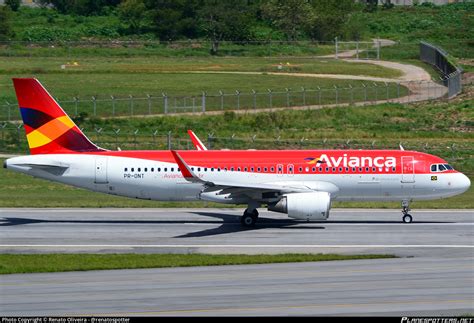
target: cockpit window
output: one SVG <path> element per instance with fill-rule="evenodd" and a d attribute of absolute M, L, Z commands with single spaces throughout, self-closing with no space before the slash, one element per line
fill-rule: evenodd
<path fill-rule="evenodd" d="M 442 172 L 450 170 L 453 170 L 453 167 L 448 164 L 432 164 L 430 168 L 431 172 Z"/>

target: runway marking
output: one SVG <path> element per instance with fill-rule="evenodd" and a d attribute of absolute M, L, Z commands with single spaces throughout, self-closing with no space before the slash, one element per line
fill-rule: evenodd
<path fill-rule="evenodd" d="M 7 248 L 11 247 L 24 248 L 59 248 L 57 247 L 66 248 L 474 248 L 474 245 L 235 245 L 237 244 L 229 245 L 214 245 L 192 244 L 186 245 L 187 244 L 178 245 L 180 244 L 170 245 L 105 245 L 107 244 L 99 245 L 86 245 L 82 244 L 72 245 L 60 245 L 44 244 L 40 245 L 14 244 L 9 245 L 4 243 L 0 248 Z"/>
<path fill-rule="evenodd" d="M 473 300 L 456 299 L 458 300 L 422 300 L 418 301 L 414 300 L 408 301 L 392 301 L 373 303 L 363 303 L 341 304 L 311 304 L 283 306 L 254 307 L 220 308 L 195 309 L 183 310 L 172 310 L 154 311 L 132 312 L 105 313 L 103 314 L 79 314 L 75 313 L 71 316 L 121 316 L 144 315 L 153 315 L 179 313 L 200 313 L 210 312 L 247 311 L 256 311 L 278 309 L 294 309 L 317 308 L 323 307 L 326 308 L 334 307 L 339 308 L 343 307 L 378 306 L 389 305 L 391 304 L 396 305 L 425 304 L 466 303 L 471 304 Z"/>
<path fill-rule="evenodd" d="M 78 209 L 56 208 L 43 208 L 39 209 L 35 208 L 14 208 L 8 209 L 0 209 L 0 212 L 31 213 L 32 211 L 40 213 L 60 212 L 89 213 L 95 212 L 96 213 L 124 213 L 133 212 L 148 213 L 183 212 L 190 213 L 198 211 L 219 212 L 232 212 L 241 214 L 241 208 L 236 208 L 223 209 L 217 208 L 167 208 L 163 209 L 143 208 L 130 209 L 130 208 L 121 209 L 105 208 L 100 209 L 88 208 Z M 352 209 L 350 208 L 346 209 L 341 208 L 337 209 L 332 209 L 332 212 L 341 213 L 365 213 L 370 212 L 387 213 L 400 212 L 400 209 Z M 474 209 L 420 209 L 415 211 L 415 213 L 473 213 Z M 267 213 L 265 210 L 263 213 Z"/>

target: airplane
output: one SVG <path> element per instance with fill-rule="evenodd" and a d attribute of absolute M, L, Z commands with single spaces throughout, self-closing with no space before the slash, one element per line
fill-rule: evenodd
<path fill-rule="evenodd" d="M 31 155 L 9 158 L 4 163 L 5 168 L 36 177 L 98 192 L 140 199 L 166 201 L 192 201 L 199 200 L 230 204 L 247 205 L 241 219 L 243 227 L 253 227 L 258 219 L 258 208 L 266 206 L 268 210 L 287 214 L 290 218 L 309 221 L 322 221 L 328 219 L 332 201 L 402 201 L 402 223 L 412 223 L 409 205 L 411 201 L 445 198 L 461 194 L 470 187 L 470 179 L 454 169 L 442 158 L 422 152 L 399 150 L 207 150 L 194 133 L 189 133 L 198 150 L 179 151 L 173 150 L 156 151 L 152 150 L 114 151 L 100 148 L 89 140 L 41 84 L 35 78 L 14 78 L 13 81 Z"/>

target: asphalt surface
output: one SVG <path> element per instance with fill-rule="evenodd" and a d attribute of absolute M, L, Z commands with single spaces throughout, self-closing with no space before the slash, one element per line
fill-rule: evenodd
<path fill-rule="evenodd" d="M 198 209 L 192 210 L 170 209 L 1 209 L 0 214 L 0 249 L 2 253 L 89 252 L 104 252 L 251 253 L 311 252 L 360 253 L 386 253 L 398 255 L 399 259 L 360 260 L 308 263 L 102 271 L 12 275 L 0 275 L 0 315 L 207 315 L 460 315 L 474 313 L 474 277 L 473 210 L 413 210 L 414 224 L 402 224 L 399 210 L 359 210 L 343 209 L 333 210 L 328 222 L 306 223 L 292 220 L 281 214 L 261 212 L 260 221 L 254 229 L 242 229 L 239 220 L 241 210 L 225 209 Z"/>

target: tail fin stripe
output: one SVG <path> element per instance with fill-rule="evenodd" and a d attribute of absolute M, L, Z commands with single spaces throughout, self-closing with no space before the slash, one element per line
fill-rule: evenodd
<path fill-rule="evenodd" d="M 47 114 L 43 112 L 39 111 L 35 109 L 21 107 L 20 110 L 24 124 L 30 126 L 30 127 L 35 129 L 40 127 L 44 124 L 54 119 L 54 118 Z"/>

